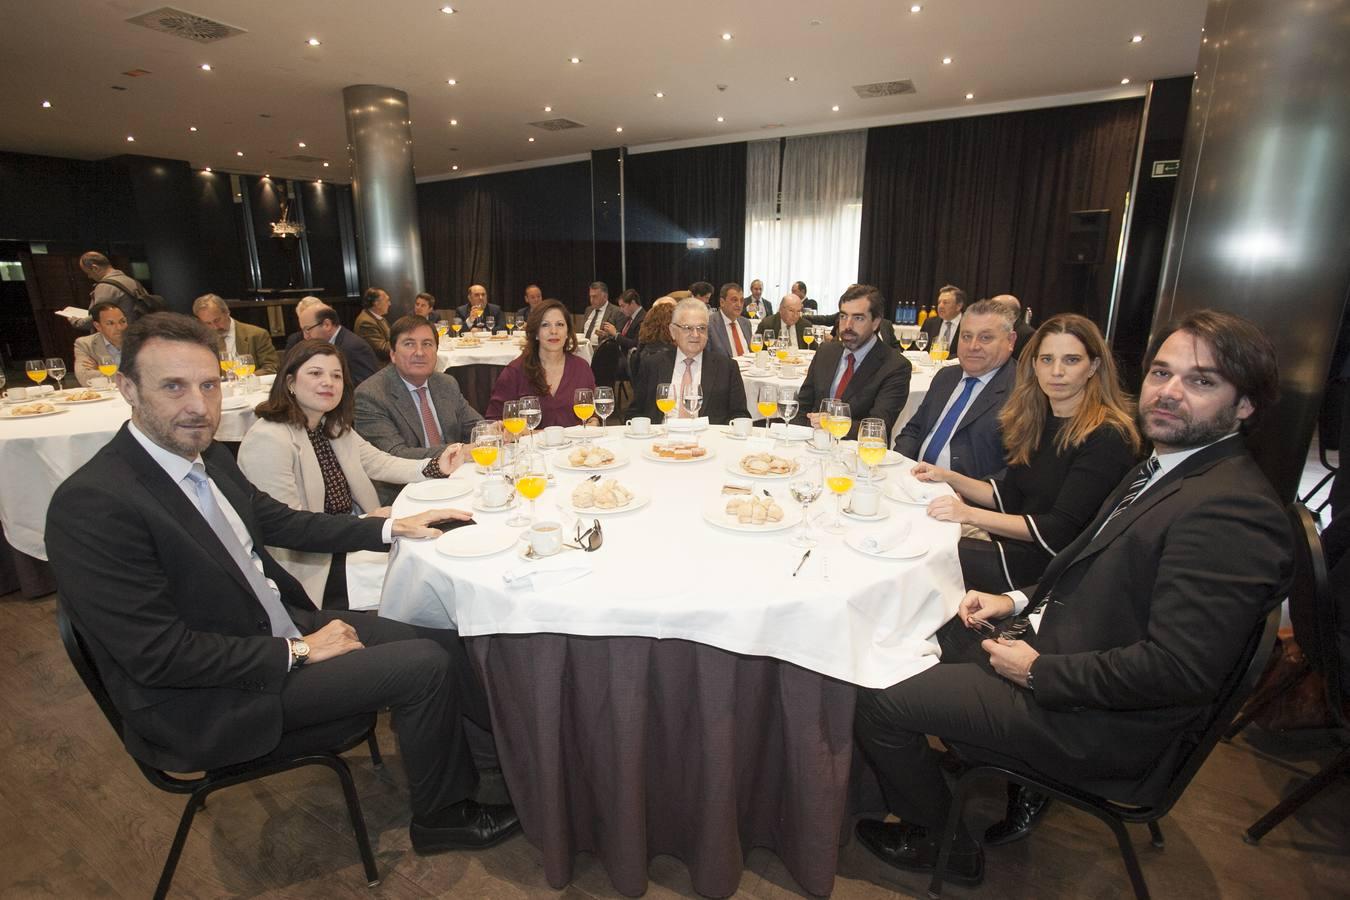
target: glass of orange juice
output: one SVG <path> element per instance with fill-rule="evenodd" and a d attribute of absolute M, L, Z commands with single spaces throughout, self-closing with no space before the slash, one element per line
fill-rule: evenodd
<path fill-rule="evenodd" d="M 822 427 L 832 436 L 836 450 L 840 440 L 847 434 L 852 424 L 850 405 L 846 402 L 837 400 L 829 400 L 822 402 Z M 824 403 L 829 403 L 828 409 L 824 408 Z"/>
<path fill-rule="evenodd" d="M 884 419 L 868 417 L 861 420 L 858 430 L 858 457 L 869 469 L 868 481 L 876 481 L 876 467 L 886 458 L 888 437 Z"/>
<path fill-rule="evenodd" d="M 514 437 L 524 432 L 526 428 L 526 421 L 518 399 L 504 402 L 502 424 L 505 430 Z"/>
<path fill-rule="evenodd" d="M 756 405 L 756 409 L 765 420 L 766 436 L 769 432 L 772 418 L 778 414 L 778 389 L 776 385 L 765 383 L 758 386 L 758 397 Z"/>
<path fill-rule="evenodd" d="M 502 443 L 501 424 L 494 422 L 482 422 L 474 426 L 471 434 L 470 455 L 479 468 L 480 473 L 491 476 L 494 468 L 501 456 Z"/>
<path fill-rule="evenodd" d="M 43 358 L 36 360 L 28 360 L 25 364 L 25 371 L 28 378 L 40 386 L 48 375 L 46 362 Z"/>
<path fill-rule="evenodd" d="M 676 404 L 676 399 L 673 385 L 669 383 L 661 383 L 657 385 L 655 402 L 658 409 L 662 413 L 663 419 L 667 418 L 674 409 Z"/>
<path fill-rule="evenodd" d="M 824 528 L 828 532 L 838 534 L 844 530 L 842 515 L 842 506 L 843 496 L 852 490 L 855 482 L 855 458 L 850 456 L 834 455 L 827 463 L 825 469 L 825 485 L 835 497 L 835 518 Z"/>
<path fill-rule="evenodd" d="M 115 374 L 118 368 L 117 364 L 110 354 L 103 353 L 98 355 L 97 364 L 97 368 L 101 375 L 110 378 Z"/>
<path fill-rule="evenodd" d="M 595 393 L 593 388 L 579 388 L 574 390 L 573 404 L 572 408 L 584 431 L 584 427 L 591 417 L 595 415 Z M 585 438 L 585 443 L 589 444 L 589 438 Z"/>
<path fill-rule="evenodd" d="M 514 469 L 514 482 L 517 492 L 530 502 L 529 515 L 521 521 L 515 516 L 506 523 L 511 526 L 531 524 L 535 521 L 535 502 L 544 491 L 547 484 L 547 468 L 543 455 L 530 450 L 526 450 L 517 457 Z"/>

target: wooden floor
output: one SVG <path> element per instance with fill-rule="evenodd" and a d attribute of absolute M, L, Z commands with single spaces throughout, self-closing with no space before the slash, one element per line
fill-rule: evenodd
<path fill-rule="evenodd" d="M 31 602 L 14 593 L 0 601 L 0 897 L 149 897 L 182 809 L 182 800 L 149 788 L 73 673 L 56 636 L 52 597 Z M 547 887 L 538 852 L 521 836 L 485 852 L 418 857 L 409 850 L 407 805 L 396 747 L 385 721 L 380 730 L 388 767 L 377 773 L 363 747 L 350 756 L 383 880 L 373 891 L 366 887 L 335 780 L 326 770 L 299 771 L 217 793 L 195 823 L 174 882 L 174 896 L 576 898 L 616 896 L 598 859 L 579 857 L 573 883 L 560 892 Z M 1350 893 L 1350 784 L 1335 785 L 1255 848 L 1244 845 L 1239 833 L 1332 753 L 1328 734 L 1275 737 L 1252 730 L 1230 747 L 1221 745 L 1173 813 L 1163 821 L 1167 850 L 1151 850 L 1142 827 L 1137 833 L 1146 874 L 1155 897 L 1331 897 Z M 987 879 L 979 890 L 948 888 L 949 897 L 1074 898 L 1127 896 L 1128 885 L 1109 833 L 1092 818 L 1060 807 L 1052 811 L 1032 839 L 987 853 Z M 923 897 L 926 879 L 893 873 L 853 843 L 842 849 L 834 898 Z M 750 853 L 737 897 L 784 898 L 805 896 L 773 854 L 758 849 Z M 649 897 L 694 896 L 683 864 L 667 856 L 652 861 Z M 990 822 L 999 810 L 993 787 L 972 809 L 971 822 Z"/>

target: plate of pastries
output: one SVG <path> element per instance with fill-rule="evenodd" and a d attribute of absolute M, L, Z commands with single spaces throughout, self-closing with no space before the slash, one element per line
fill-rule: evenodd
<path fill-rule="evenodd" d="M 703 513 L 705 520 L 719 528 L 746 533 L 767 533 L 785 530 L 799 523 L 801 516 L 800 509 L 794 505 L 785 505 L 776 498 L 762 491 L 716 497 L 705 506 Z"/>
<path fill-rule="evenodd" d="M 565 454 L 560 454 L 554 464 L 557 468 L 575 471 L 592 471 L 614 469 L 627 464 L 628 458 L 626 454 L 598 445 L 587 446 L 577 446 Z"/>
<path fill-rule="evenodd" d="M 765 451 L 745 454 L 735 461 L 729 462 L 727 468 L 732 474 L 769 479 L 785 479 L 795 474 L 798 468 L 797 460 L 792 457 L 783 456 Z"/>
<path fill-rule="evenodd" d="M 37 417 L 58 414 L 67 410 L 58 408 L 50 402 L 44 401 L 31 401 L 0 410 L 0 418 L 8 418 L 12 419 Z"/>
<path fill-rule="evenodd" d="M 569 500 L 570 511 L 577 515 L 614 514 L 629 512 L 643 507 L 650 501 L 650 497 L 624 485 L 615 479 L 609 478 L 597 482 L 589 479 L 573 488 Z"/>
<path fill-rule="evenodd" d="M 714 452 L 709 448 L 701 446 L 697 441 L 691 440 L 687 441 L 673 440 L 675 441 L 660 442 L 646 447 L 642 453 L 645 458 L 658 462 L 679 463 L 697 462 L 712 458 Z"/>
<path fill-rule="evenodd" d="M 112 399 L 112 395 L 89 389 L 75 389 L 66 392 L 56 401 L 63 404 L 77 404 L 98 402 Z"/>

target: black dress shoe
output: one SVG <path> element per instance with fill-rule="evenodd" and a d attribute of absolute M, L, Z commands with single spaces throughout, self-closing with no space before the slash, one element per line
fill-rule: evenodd
<path fill-rule="evenodd" d="M 875 820 L 860 820 L 855 829 L 860 843 L 881 860 L 894 868 L 921 873 L 931 873 L 935 867 L 939 850 L 939 842 L 922 827 L 901 823 L 887 823 Z M 983 851 L 968 837 L 959 836 L 950 853 L 944 880 L 967 886 L 978 886 L 983 881 L 984 867 Z"/>
<path fill-rule="evenodd" d="M 1008 801 L 1004 819 L 989 827 L 984 834 L 984 843 L 988 846 L 997 846 L 1014 842 L 1027 836 L 1052 803 L 1049 797 L 1017 784 L 1009 782 L 1008 787 Z"/>
<path fill-rule="evenodd" d="M 495 845 L 515 834 L 520 828 L 518 818 L 512 805 L 481 805 L 471 799 L 459 805 L 452 816 L 441 816 L 433 823 L 413 821 L 410 826 L 410 834 L 414 850 L 420 855 L 458 849 L 484 849 Z M 444 824 L 447 818 L 451 820 L 462 820 L 462 824 Z"/>

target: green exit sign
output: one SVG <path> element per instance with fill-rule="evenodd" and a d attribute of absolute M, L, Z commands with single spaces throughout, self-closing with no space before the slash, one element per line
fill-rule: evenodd
<path fill-rule="evenodd" d="M 1180 168 L 1180 160 L 1160 160 L 1154 162 L 1152 166 L 1152 178 L 1178 177 Z"/>

